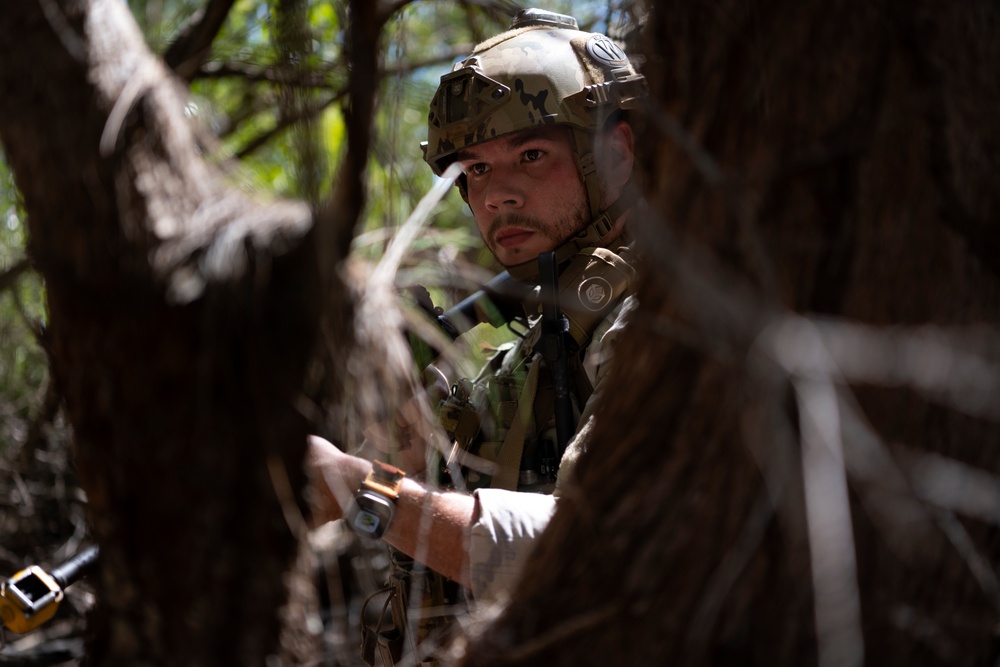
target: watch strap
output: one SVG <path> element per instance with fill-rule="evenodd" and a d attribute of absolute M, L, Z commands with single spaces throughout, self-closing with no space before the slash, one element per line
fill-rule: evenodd
<path fill-rule="evenodd" d="M 372 469 L 363 482 L 362 489 L 373 491 L 394 500 L 398 499 L 400 490 L 405 473 L 398 468 L 375 460 L 372 464 Z"/>

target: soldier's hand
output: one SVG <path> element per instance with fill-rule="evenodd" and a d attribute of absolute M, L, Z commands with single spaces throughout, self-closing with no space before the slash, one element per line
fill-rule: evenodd
<path fill-rule="evenodd" d="M 332 443 L 317 436 L 308 436 L 308 449 L 306 459 L 307 472 L 310 480 L 310 495 L 311 510 L 309 520 L 310 527 L 315 527 L 342 517 L 345 509 L 352 500 L 354 490 L 360 485 L 360 479 L 353 479 L 358 476 L 356 458 L 344 453 Z"/>

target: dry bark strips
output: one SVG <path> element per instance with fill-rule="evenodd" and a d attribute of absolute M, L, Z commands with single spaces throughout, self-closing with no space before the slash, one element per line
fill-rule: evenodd
<path fill-rule="evenodd" d="M 312 659 L 315 645 L 304 616 L 309 593 L 297 564 L 302 543 L 292 520 L 301 511 L 306 424 L 295 405 L 318 324 L 321 296 L 310 211 L 302 204 L 256 201 L 228 185 L 219 170 L 202 157 L 200 139 L 184 119 L 183 91 L 145 45 L 124 3 L 113 0 L 4 3 L 0 16 L 0 139 L 23 198 L 30 228 L 30 254 L 46 282 L 50 316 L 47 337 L 53 373 L 75 434 L 79 477 L 88 497 L 94 534 L 102 549 L 98 596 L 104 607 L 94 620 L 91 664 L 262 664 L 266 656 L 281 655 L 292 664 Z"/>
<path fill-rule="evenodd" d="M 643 130 L 644 176 L 651 210 L 638 231 L 649 259 L 637 315 L 629 331 L 591 452 L 580 463 L 577 490 L 566 497 L 506 609 L 469 644 L 463 665 L 717 664 L 722 665 L 993 664 L 1000 611 L 998 512 L 959 499 L 996 497 L 998 462 L 997 324 L 1000 312 L 998 148 L 998 10 L 992 3 L 733 2 L 656 2 L 649 17 L 646 66 L 655 99 Z M 946 471 L 957 471 L 957 482 L 930 488 Z"/>

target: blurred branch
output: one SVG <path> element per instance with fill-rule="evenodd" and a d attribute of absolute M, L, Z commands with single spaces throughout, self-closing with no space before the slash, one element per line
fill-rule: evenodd
<path fill-rule="evenodd" d="M 413 2 L 413 0 L 397 0 L 393 1 L 389 1 L 380 3 L 377 20 L 380 25 L 384 25 L 392 16 Z"/>
<path fill-rule="evenodd" d="M 332 63 L 322 69 L 291 71 L 267 65 L 258 65 L 244 62 L 231 61 L 205 63 L 193 78 L 202 79 L 242 78 L 249 82 L 283 84 L 306 88 L 313 87 L 333 87 L 340 84 L 339 77 L 346 69 L 341 61 Z M 382 76 L 406 75 L 422 68 L 450 63 L 457 57 L 466 55 L 473 49 L 473 44 L 460 44 L 451 47 L 448 51 L 431 57 L 395 64 L 382 70 Z"/>
<path fill-rule="evenodd" d="M 16 263 L 15 265 L 0 274 L 0 292 L 12 288 L 19 277 L 31 267 L 30 261 L 25 258 Z"/>
<path fill-rule="evenodd" d="M 28 425 L 27 433 L 22 447 L 19 454 L 19 464 L 26 469 L 30 458 L 38 447 L 46 442 L 46 433 L 51 429 L 61 406 L 61 397 L 58 393 L 54 382 L 49 378 L 45 383 L 40 404 L 37 411 Z"/>
<path fill-rule="evenodd" d="M 178 36 L 163 55 L 164 61 L 176 74 L 189 83 L 195 78 L 211 51 L 212 44 L 225 22 L 236 0 L 211 0 L 206 6 L 196 12 L 182 28 Z"/>
<path fill-rule="evenodd" d="M 225 116 L 225 121 L 218 128 L 217 135 L 219 139 L 225 139 L 239 130 L 242 124 L 256 114 L 269 113 L 275 108 L 272 91 L 260 92 L 249 88 L 242 98 L 238 107 Z"/>
<path fill-rule="evenodd" d="M 339 64 L 322 70 L 291 72 L 277 67 L 252 65 L 247 63 L 207 63 L 195 78 L 218 79 L 230 77 L 241 78 L 249 82 L 285 85 L 302 88 L 327 88 L 338 91 L 326 101 L 312 106 L 307 112 L 294 115 L 284 115 L 275 127 L 249 141 L 237 154 L 240 158 L 251 154 L 297 121 L 311 120 L 330 105 L 343 99 L 346 94 L 343 83 L 332 78 L 331 74 L 343 72 L 346 68 Z M 383 77 L 404 76 L 422 68 L 451 63 L 455 58 L 470 53 L 472 44 L 460 44 L 452 47 L 445 53 L 421 60 L 395 64 L 382 70 Z M 247 98 L 257 102 L 245 105 L 242 112 L 229 114 L 225 126 L 218 134 L 219 138 L 224 138 L 236 131 L 240 124 L 248 118 L 273 107 L 273 100 L 250 96 Z"/>
<path fill-rule="evenodd" d="M 31 316 L 24 304 L 19 293 L 14 290 L 13 296 L 16 307 L 24 323 L 32 333 L 38 345 L 47 352 L 49 351 L 48 343 L 45 326 L 43 322 Z"/>
<path fill-rule="evenodd" d="M 425 67 L 437 66 L 443 64 L 451 64 L 455 58 L 467 56 L 474 49 L 474 44 L 460 44 L 452 46 L 449 51 L 421 60 L 412 60 L 405 63 L 398 63 L 384 68 L 382 73 L 386 76 L 405 75 Z"/>
<path fill-rule="evenodd" d="M 311 107 L 292 113 L 283 116 L 279 119 L 274 127 L 247 142 L 234 156 L 242 160 L 256 151 L 280 134 L 297 123 L 314 119 L 324 110 L 331 105 L 343 99 L 345 92 L 340 92 L 332 97 Z"/>
<path fill-rule="evenodd" d="M 344 68 L 342 64 L 337 62 L 321 70 L 292 70 L 266 65 L 258 65 L 242 62 L 206 63 L 193 77 L 201 79 L 241 78 L 249 82 L 260 82 L 289 85 L 306 88 L 317 87 L 332 87 L 336 82 L 331 78 L 330 74 L 343 72 Z"/>
<path fill-rule="evenodd" d="M 279 84 L 276 91 L 280 119 L 302 119 L 291 126 L 291 144 L 294 149 L 294 161 L 292 165 L 296 181 L 309 204 L 314 209 L 318 201 L 324 158 L 321 151 L 315 121 L 318 114 L 318 106 L 314 91 L 294 84 L 297 78 L 310 75 L 315 71 L 308 65 L 313 55 L 313 41 L 310 37 L 307 6 L 305 0 L 278 0 L 275 16 L 274 38 L 278 53 L 277 66 L 285 83 Z"/>
<path fill-rule="evenodd" d="M 471 7 L 479 7 L 489 15 L 502 23 L 508 20 L 519 10 L 523 8 L 516 0 L 461 0 L 457 3 L 464 8 L 467 16 L 471 14 Z M 384 25 L 396 13 L 400 11 L 415 0 L 383 0 L 379 5 L 376 19 L 379 25 Z"/>
<path fill-rule="evenodd" d="M 366 0 L 355 0 L 349 3 L 350 17 L 347 33 L 348 38 L 344 48 L 350 64 L 348 85 L 349 103 L 343 108 L 347 133 L 347 150 L 332 197 L 321 214 L 321 224 L 328 224 L 333 235 L 332 246 L 339 259 L 345 256 L 350 247 L 355 228 L 366 203 L 365 173 L 371 145 L 372 127 L 377 87 L 371 83 L 378 80 L 381 37 L 381 26 L 376 5 Z"/>

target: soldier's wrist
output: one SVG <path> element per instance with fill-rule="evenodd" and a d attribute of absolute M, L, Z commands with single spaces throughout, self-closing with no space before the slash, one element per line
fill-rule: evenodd
<path fill-rule="evenodd" d="M 394 466 L 376 460 L 372 462 L 370 470 L 354 492 L 353 502 L 347 507 L 345 517 L 349 526 L 357 533 L 375 538 L 382 537 L 391 524 L 396 514 L 396 506 L 405 476 L 404 471 Z"/>

